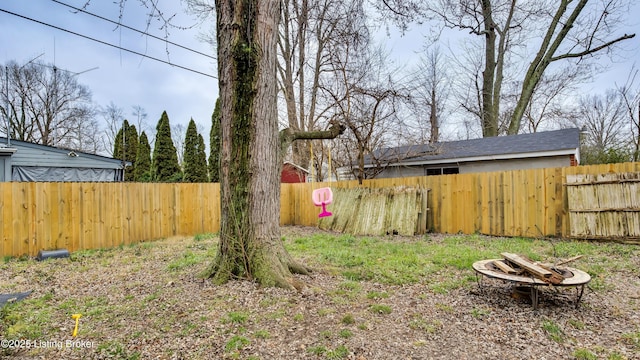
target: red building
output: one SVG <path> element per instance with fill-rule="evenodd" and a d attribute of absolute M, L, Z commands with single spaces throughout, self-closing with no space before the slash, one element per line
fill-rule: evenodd
<path fill-rule="evenodd" d="M 307 181 L 308 171 L 305 169 L 290 162 L 285 162 L 282 169 L 281 176 L 281 183 L 302 183 Z"/>

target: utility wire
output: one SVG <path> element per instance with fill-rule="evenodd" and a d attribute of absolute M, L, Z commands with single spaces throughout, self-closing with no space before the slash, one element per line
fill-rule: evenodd
<path fill-rule="evenodd" d="M 34 22 L 62 31 L 105 45 L 137 55 L 166 64 L 199 74 L 205 76 L 212 78 L 217 79 L 217 77 L 206 73 L 183 66 L 176 64 L 174 64 L 168 61 L 157 58 L 132 50 L 100 40 L 69 30 L 53 25 L 12 12 L 4 9 L 0 9 L 0 11 L 5 13 L 25 19 Z"/>
<path fill-rule="evenodd" d="M 73 6 L 57 0 L 50 0 L 56 3 L 68 7 L 78 12 L 82 12 L 108 22 L 112 23 L 116 25 L 139 33 L 144 35 L 167 43 L 206 57 L 210 58 L 214 60 L 217 59 L 215 57 L 207 54 L 187 47 L 170 41 L 166 39 L 162 38 L 141 30 L 139 30 L 121 23 L 101 16 Z"/>

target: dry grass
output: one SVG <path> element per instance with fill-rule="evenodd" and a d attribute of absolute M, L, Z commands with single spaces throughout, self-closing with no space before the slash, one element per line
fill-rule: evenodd
<path fill-rule="evenodd" d="M 295 257 L 302 258 L 317 269 L 312 276 L 299 278 L 308 285 L 301 293 L 258 287 L 248 281 L 235 281 L 220 287 L 198 277 L 216 251 L 216 237 L 177 238 L 116 249 L 78 252 L 70 258 L 39 262 L 15 259 L 0 264 L 0 293 L 34 290 L 26 300 L 6 306 L 0 313 L 0 339 L 26 341 L 41 348 L 0 349 L 4 358 L 47 359 L 357 359 L 545 359 L 576 358 L 639 359 L 640 347 L 640 303 L 639 250 L 634 246 L 614 245 L 547 244 L 536 242 L 505 240 L 503 246 L 528 246 L 534 251 L 570 251 L 571 247 L 590 254 L 574 266 L 588 270 L 596 280 L 587 291 L 580 309 L 572 307 L 573 292 L 558 294 L 545 291 L 539 310 L 533 310 L 526 301 L 511 298 L 507 285 L 496 282 L 479 292 L 472 269 L 463 264 L 486 255 L 496 239 L 481 237 L 449 237 L 434 235 L 427 239 L 406 237 L 358 238 L 328 234 L 309 228 L 284 228 L 285 243 Z M 75 312 L 82 314 L 78 336 L 72 339 Z M 398 242 L 419 255 L 403 254 Z"/>

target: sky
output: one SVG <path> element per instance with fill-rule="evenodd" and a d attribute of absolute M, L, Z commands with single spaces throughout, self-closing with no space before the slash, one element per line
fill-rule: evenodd
<path fill-rule="evenodd" d="M 191 118 L 200 125 L 203 136 L 207 139 L 218 89 L 217 79 L 166 64 L 4 12 L 0 12 L 0 63 L 15 60 L 19 64 L 24 64 L 37 57 L 37 61 L 55 65 L 59 69 L 77 73 L 78 82 L 88 87 L 92 92 L 93 101 L 104 108 L 111 103 L 123 109 L 127 120 L 136 119 L 132 114 L 134 106 L 141 106 L 147 112 L 147 123 L 154 129 L 163 111 L 167 111 L 171 125 L 183 124 L 185 128 Z M 49 0 L 1 0 L 0 5 L 1 9 L 111 44 L 166 61 L 212 76 L 216 75 L 216 65 L 213 59 L 117 26 L 111 23 L 83 13 L 74 13 L 73 9 Z M 211 45 L 199 40 L 201 29 L 206 30 L 209 24 L 188 30 L 170 29 L 169 41 L 214 57 L 214 50 Z M 146 10 L 138 1 L 128 0 L 123 13 L 122 24 L 147 32 Z M 86 11 L 117 22 L 119 15 L 119 7 L 114 1 L 92 0 Z M 164 8 L 167 16 L 176 13 L 175 23 L 181 26 L 190 26 L 198 23 L 182 12 L 179 1 L 163 2 L 174 8 Z M 163 40 L 166 36 L 158 21 L 153 21 L 147 31 Z M 87 0 L 60 0 L 60 2 L 76 7 L 82 7 Z"/>
<path fill-rule="evenodd" d="M 123 109 L 126 117 L 133 120 L 133 106 L 141 106 L 147 113 L 147 124 L 154 129 L 163 111 L 167 112 L 172 125 L 181 124 L 185 128 L 191 117 L 195 120 L 207 142 L 213 108 L 218 94 L 215 59 L 151 38 L 83 13 L 76 13 L 58 2 L 81 8 L 88 0 L 0 0 L 0 9 L 36 20 L 36 22 L 0 11 L 0 64 L 14 60 L 22 64 L 34 59 L 77 74 L 78 81 L 89 88 L 97 105 L 104 107 L 112 103 Z M 633 64 L 640 66 L 640 7 L 635 0 L 625 32 L 639 34 L 634 39 L 628 40 L 623 49 L 609 64 L 609 69 L 595 77 L 580 90 L 586 93 L 599 92 L 624 84 Z M 196 26 L 188 30 L 170 29 L 169 41 L 211 56 L 216 54 L 211 45 L 199 39 L 203 32 L 208 32 L 211 23 L 199 24 L 182 10 L 182 1 L 159 1 L 166 16 L 176 15 L 172 23 L 182 26 Z M 397 65 L 402 66 L 418 59 L 428 25 L 412 25 L 403 37 L 392 27 L 379 29 L 378 39 L 386 43 L 391 58 Z M 124 25 L 148 32 L 160 38 L 166 37 L 159 21 L 152 21 L 147 29 L 147 9 L 139 5 L 141 1 L 127 0 L 121 21 Z M 118 1 L 92 0 L 86 10 L 102 17 L 117 21 L 119 16 Z M 37 22 L 49 24 L 88 37 L 191 69 L 197 73 L 163 63 L 45 25 Z"/>
<path fill-rule="evenodd" d="M 640 68 L 640 0 L 630 0 L 629 5 L 629 12 L 625 23 L 615 35 L 620 36 L 624 34 L 637 34 L 633 39 L 623 41 L 616 46 L 615 53 L 601 57 L 602 64 L 606 67 L 603 72 L 596 74 L 592 83 L 588 84 L 582 90 L 586 92 L 593 91 L 597 92 L 606 87 L 614 88 L 618 85 L 623 85 L 619 82 L 626 80 L 632 67 Z M 400 65 L 415 62 L 423 51 L 426 36 L 430 34 L 433 30 L 429 24 L 410 24 L 407 32 L 402 34 L 396 29 L 382 27 L 377 33 L 376 40 L 385 43 L 391 59 Z M 442 32 L 440 50 L 446 55 L 450 55 L 459 50 L 460 41 L 477 38 L 477 35 L 470 35 L 468 30 L 455 30 L 447 29 Z"/>

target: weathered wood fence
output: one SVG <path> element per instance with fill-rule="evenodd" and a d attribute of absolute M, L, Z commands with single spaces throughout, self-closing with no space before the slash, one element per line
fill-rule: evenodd
<path fill-rule="evenodd" d="M 42 183 L 10 182 L 0 184 L 0 250 L 2 256 L 35 255 L 41 249 L 65 248 L 71 250 L 111 247 L 179 235 L 189 235 L 219 231 L 219 185 L 210 183 L 200 184 L 99 183 Z M 571 236 L 570 228 L 566 180 L 567 175 L 636 172 L 640 171 L 640 163 L 603 165 L 420 177 L 368 180 L 362 185 L 368 187 L 419 186 L 429 189 L 427 223 L 429 230 L 446 233 L 479 233 L 510 236 Z M 312 190 L 324 186 L 347 188 L 359 187 L 355 180 L 327 183 L 282 184 L 281 209 L 281 225 L 316 226 L 318 210 L 311 201 Z"/>
<path fill-rule="evenodd" d="M 633 240 L 640 243 L 640 172 L 630 172 L 628 173 L 608 173 L 596 175 L 588 174 L 567 176 L 568 202 L 570 226 L 570 236 L 597 239 L 610 239 Z"/>

